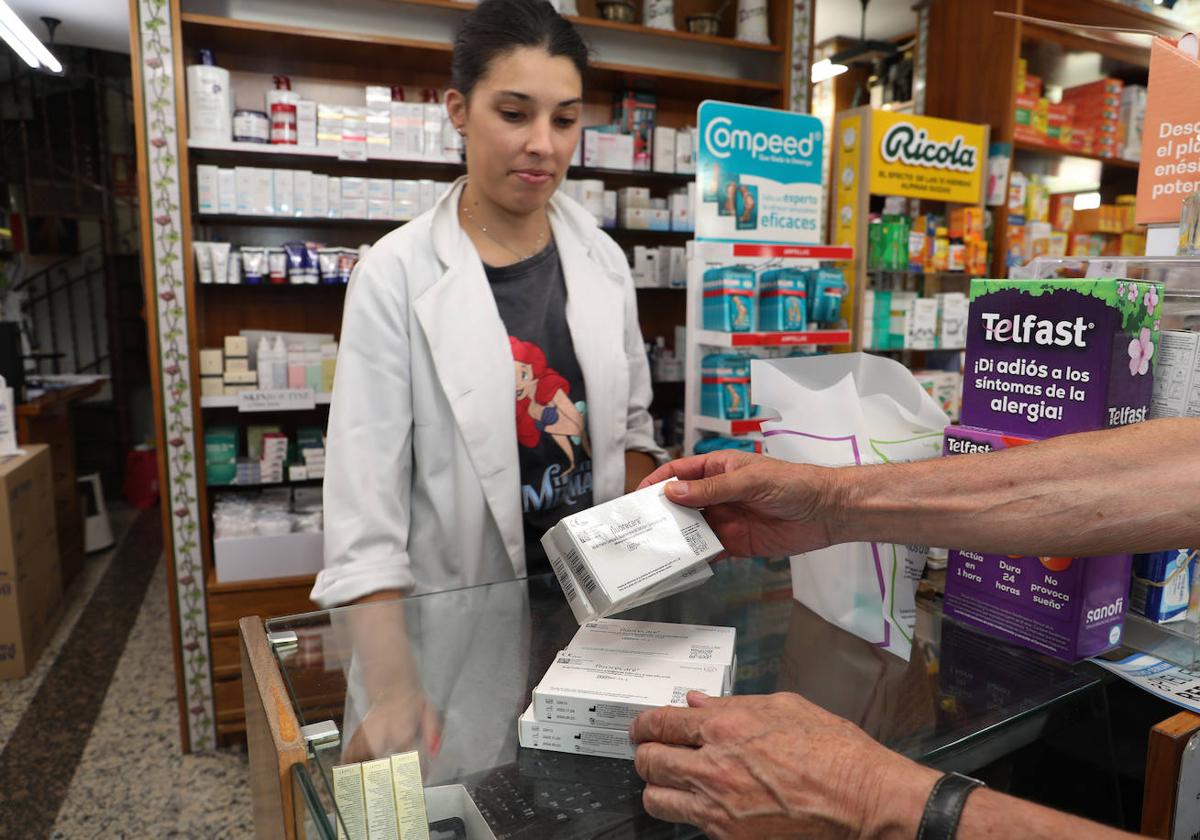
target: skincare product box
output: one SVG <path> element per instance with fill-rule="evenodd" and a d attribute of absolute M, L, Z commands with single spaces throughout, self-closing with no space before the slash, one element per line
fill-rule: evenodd
<path fill-rule="evenodd" d="M 626 187 L 616 191 L 618 213 L 623 215 L 628 210 L 634 208 L 651 208 L 651 202 L 650 189 L 643 187 Z"/>
<path fill-rule="evenodd" d="M 295 170 L 293 174 L 293 215 L 297 217 L 308 217 L 317 215 L 313 209 L 314 197 L 313 189 L 314 175 L 310 170 Z"/>
<path fill-rule="evenodd" d="M 328 175 L 312 173 L 309 187 L 310 191 L 309 202 L 309 215 L 313 217 L 324 218 L 328 216 Z M 301 179 L 297 177 L 297 193 L 299 198 Z"/>
<path fill-rule="evenodd" d="M 731 420 L 747 419 L 753 416 L 753 408 L 750 401 L 750 356 L 740 353 L 719 353 L 705 356 L 702 362 L 701 379 L 701 415 Z"/>
<path fill-rule="evenodd" d="M 518 732 L 519 742 L 522 747 L 585 755 L 633 760 L 636 748 L 629 738 L 628 730 L 583 726 L 571 723 L 537 721 L 532 703 L 518 720 Z"/>
<path fill-rule="evenodd" d="M 707 563 L 724 550 L 701 512 L 672 503 L 664 496 L 664 481 L 564 518 L 543 536 L 542 543 L 578 622 L 608 616 L 703 583 L 712 573 Z"/>
<path fill-rule="evenodd" d="M 967 335 L 962 419 L 966 425 L 1039 438 L 1124 425 L 1148 419 L 1153 393 L 1155 352 L 1159 342 L 1162 284 L 1112 278 L 1025 280 L 972 280 Z"/>
<path fill-rule="evenodd" d="M 392 185 L 392 207 L 393 219 L 408 221 L 416 218 L 420 213 L 420 189 L 417 180 L 393 180 Z"/>
<path fill-rule="evenodd" d="M 1078 558 L 1049 556 L 1039 557 L 1013 556 L 951 549 L 948 562 L 944 605 L 945 615 L 1021 646 L 1042 652 L 1062 660 L 1075 661 L 1107 651 L 1120 643 L 1129 599 L 1129 585 L 1132 557 L 1127 554 Z M 993 451 L 1034 442 L 1028 437 L 954 425 L 944 431 L 944 455 L 954 455 Z"/>
<path fill-rule="evenodd" d="M 1170 330 L 1161 332 L 1159 345 L 1154 355 L 1155 377 L 1150 418 L 1173 417 L 1200 417 L 1200 332 Z"/>
<path fill-rule="evenodd" d="M 276 215 L 292 216 L 294 212 L 294 202 L 293 189 L 294 185 L 293 170 L 289 169 L 276 169 L 272 171 L 273 177 L 273 208 Z"/>
<path fill-rule="evenodd" d="M 220 348 L 204 348 L 200 350 L 200 373 L 205 376 L 218 375 L 224 373 L 224 367 L 223 350 Z"/>
<path fill-rule="evenodd" d="M 584 130 L 583 145 L 583 165 L 592 168 L 604 168 L 624 170 L 632 170 L 634 160 L 634 139 L 631 135 L 621 134 L 589 128 Z"/>
<path fill-rule="evenodd" d="M 765 271 L 761 276 L 759 286 L 759 329 L 765 331 L 803 331 L 807 325 L 807 281 L 806 272 L 800 269 L 785 268 Z"/>
<path fill-rule="evenodd" d="M 238 198 L 236 172 L 234 168 L 218 168 L 218 190 L 217 194 L 218 206 L 218 212 L 224 214 L 238 214 Z"/>
<path fill-rule="evenodd" d="M 211 165 L 201 165 L 196 166 L 197 180 L 197 211 L 202 214 L 213 214 L 219 212 L 219 180 L 218 167 Z"/>
<path fill-rule="evenodd" d="M 715 267 L 704 272 L 703 282 L 703 325 L 705 329 L 733 332 L 749 332 L 755 323 L 755 274 L 753 270 L 742 266 Z"/>
<path fill-rule="evenodd" d="M 424 116 L 422 103 L 390 102 L 391 153 L 406 158 L 420 158 L 424 152 L 424 131 L 423 126 Z"/>
<path fill-rule="evenodd" d="M 937 294 L 936 298 L 938 302 L 938 329 L 937 346 L 942 349 L 965 349 L 966 339 L 966 331 L 969 313 L 969 299 L 963 293 L 953 292 Z"/>
<path fill-rule="evenodd" d="M 265 168 L 256 168 L 252 168 L 252 205 L 258 214 L 265 215 L 275 215 L 274 196 L 273 190 L 274 170 Z"/>
<path fill-rule="evenodd" d="M 604 618 L 584 623 L 566 648 L 566 652 L 598 658 L 617 656 L 647 657 L 656 660 L 720 665 L 723 669 L 723 694 L 731 693 L 736 667 L 736 628 L 729 627 Z"/>
<path fill-rule="evenodd" d="M 633 265 L 630 269 L 635 288 L 653 288 L 658 286 L 658 249 L 640 245 L 633 248 Z"/>
<path fill-rule="evenodd" d="M 663 209 L 657 209 L 646 207 L 631 207 L 626 209 L 619 214 L 618 227 L 627 230 L 643 230 L 664 232 L 670 230 L 670 211 Z"/>
<path fill-rule="evenodd" d="M 225 357 L 247 357 L 249 353 L 248 340 L 245 336 L 230 335 L 224 337 L 224 353 Z"/>
<path fill-rule="evenodd" d="M 238 166 L 234 169 L 235 179 L 236 214 L 257 215 L 262 214 L 262 208 L 254 205 L 255 194 L 255 167 Z"/>
<path fill-rule="evenodd" d="M 1157 623 L 1168 623 L 1186 620 L 1195 572 L 1192 548 L 1165 551 L 1134 555 L 1132 565 L 1132 581 L 1130 593 L 1130 611 Z"/>
<path fill-rule="evenodd" d="M 327 198 L 328 216 L 331 218 L 342 218 L 342 196 L 341 177 L 329 176 L 327 184 L 328 185 Z"/>
<path fill-rule="evenodd" d="M 653 161 L 652 168 L 654 172 L 669 173 L 676 173 L 676 147 L 677 133 L 675 129 L 656 125 L 653 130 L 652 147 Z"/>
<path fill-rule="evenodd" d="M 317 146 L 317 103 L 313 100 L 300 99 L 296 104 L 297 134 L 297 145 L 301 147 L 307 147 L 311 148 Z"/>
<path fill-rule="evenodd" d="M 201 381 L 201 397 L 212 396 L 217 397 L 224 396 L 224 383 L 222 375 L 202 375 L 200 379 Z"/>
<path fill-rule="evenodd" d="M 914 301 L 907 314 L 905 326 L 905 348 L 915 350 L 931 350 L 936 348 L 937 330 L 938 302 L 936 298 L 919 297 Z"/>
<path fill-rule="evenodd" d="M 559 653 L 533 693 L 533 712 L 539 721 L 620 730 L 627 729 L 640 712 L 669 705 L 686 706 L 686 692 L 693 690 L 712 696 L 721 696 L 724 676 L 721 666 L 684 662 L 662 661 L 636 656 L 591 657 L 564 651 Z"/>
<path fill-rule="evenodd" d="M 696 129 L 692 127 L 677 132 L 675 146 L 675 172 L 681 174 L 694 174 L 696 169 L 695 155 L 696 141 Z"/>

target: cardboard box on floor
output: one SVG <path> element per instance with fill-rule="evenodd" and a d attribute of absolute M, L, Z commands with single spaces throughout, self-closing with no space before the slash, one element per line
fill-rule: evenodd
<path fill-rule="evenodd" d="M 27 445 L 23 455 L 0 458 L 0 679 L 23 677 L 30 671 L 61 618 L 63 605 L 60 562 L 55 521 L 55 508 L 50 451 L 46 445 Z"/>

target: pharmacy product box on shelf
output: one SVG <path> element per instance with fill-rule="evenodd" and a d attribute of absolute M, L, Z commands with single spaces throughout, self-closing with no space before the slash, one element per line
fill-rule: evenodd
<path fill-rule="evenodd" d="M 805 270 L 791 268 L 764 271 L 761 275 L 759 293 L 759 329 L 763 331 L 800 331 L 806 328 L 808 319 L 807 300 L 808 278 Z"/>
<path fill-rule="evenodd" d="M 1153 393 L 1155 348 L 1158 344 L 1163 291 L 1161 284 L 1113 278 L 972 281 L 968 322 L 962 419 L 965 425 L 1038 438 L 1125 425 L 1148 418 Z"/>
<path fill-rule="evenodd" d="M 705 329 L 733 332 L 749 332 L 755 324 L 755 270 L 740 266 L 726 266 L 709 269 L 704 273 L 703 322 Z"/>
<path fill-rule="evenodd" d="M 750 401 L 750 356 L 738 353 L 720 353 L 705 356 L 702 362 L 700 413 L 706 416 L 732 420 L 748 419 L 755 414 Z"/>
<path fill-rule="evenodd" d="M 1131 554 L 1075 558 L 1051 556 L 1034 557 L 993 554 L 966 550 L 949 551 L 944 605 L 945 615 L 1005 640 L 1070 662 L 1106 652 L 1120 643 L 1129 602 Z M 945 456 L 989 452 L 1032 443 L 1032 438 L 953 425 L 945 430 L 944 451 Z"/>
<path fill-rule="evenodd" d="M 28 674 L 61 619 L 63 606 L 61 571 L 57 537 L 51 457 L 49 447 L 41 444 L 25 445 L 25 454 L 0 458 L 0 679 L 18 678 Z"/>
<path fill-rule="evenodd" d="M 215 539 L 213 545 L 217 579 L 220 583 L 314 575 L 323 569 L 323 533 L 291 533 L 272 536 L 241 537 Z"/>

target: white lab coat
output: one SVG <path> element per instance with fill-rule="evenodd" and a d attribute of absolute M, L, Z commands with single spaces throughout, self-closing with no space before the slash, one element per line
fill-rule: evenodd
<path fill-rule="evenodd" d="M 327 438 L 327 465 L 324 483 L 325 569 L 318 575 L 311 598 L 326 608 L 382 589 L 395 588 L 421 593 L 521 577 L 526 573 L 515 411 L 515 379 L 509 341 L 477 251 L 458 221 L 458 200 L 466 178 L 460 178 L 431 211 L 383 237 L 357 267 L 347 294 Z M 549 204 L 549 217 L 564 272 L 567 294 L 566 317 L 586 387 L 593 468 L 593 499 L 597 504 L 623 494 L 626 450 L 644 451 L 661 461 L 666 455 L 656 446 L 648 408 L 652 393 L 632 280 L 624 254 L 580 205 L 558 193 Z"/>

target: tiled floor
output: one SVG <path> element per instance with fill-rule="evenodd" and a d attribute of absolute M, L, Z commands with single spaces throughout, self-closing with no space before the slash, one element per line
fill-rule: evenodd
<path fill-rule="evenodd" d="M 180 750 L 168 606 L 157 511 L 150 511 L 138 520 L 136 511 L 113 510 L 113 527 L 121 536 L 114 551 L 88 558 L 84 571 L 71 590 L 65 619 L 33 672 L 23 680 L 0 682 L 0 785 L 0 838 L 240 838 L 253 836 L 245 754 L 231 750 L 184 756 Z"/>

